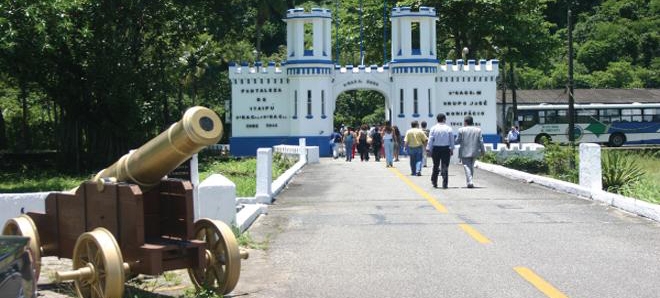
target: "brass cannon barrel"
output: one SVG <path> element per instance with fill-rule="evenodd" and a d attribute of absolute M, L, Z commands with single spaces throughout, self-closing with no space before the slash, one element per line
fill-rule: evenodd
<path fill-rule="evenodd" d="M 106 169 L 102 170 L 92 180 L 98 182 L 104 179 L 112 178 L 122 182 L 133 182 L 147 189 L 159 184 L 161 179 L 193 155 L 205 147 L 218 142 L 222 135 L 223 127 L 218 115 L 210 109 L 197 106 L 187 110 L 181 120 L 169 127 L 170 128 L 149 141 L 136 150 L 132 150 Z"/>

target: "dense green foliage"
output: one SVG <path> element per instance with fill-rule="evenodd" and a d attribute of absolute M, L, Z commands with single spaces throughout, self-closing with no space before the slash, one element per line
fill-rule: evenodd
<path fill-rule="evenodd" d="M 637 163 L 635 159 L 621 152 L 609 150 L 611 151 L 605 151 L 602 155 L 602 183 L 603 189 L 613 192 L 619 192 L 622 187 L 636 183 L 643 177 L 644 173 L 641 168 Z"/>
<path fill-rule="evenodd" d="M 566 81 L 566 0 L 435 0 L 423 1 L 357 0 L 300 2 L 276 0 L 147 1 L 141 0 L 98 1 L 78 0 L 0 0 L 0 151 L 57 150 L 59 169 L 80 173 L 105 167 L 128 150 L 141 144 L 180 118 L 187 106 L 200 105 L 212 108 L 222 116 L 231 96 L 227 70 L 231 61 L 285 61 L 286 26 L 282 20 L 287 8 L 320 6 L 333 9 L 333 59 L 342 64 L 384 64 L 390 57 L 389 19 L 383 15 L 395 6 L 434 6 L 438 12 L 438 56 L 439 60 L 460 58 L 462 49 L 469 48 L 468 59 L 497 58 L 501 60 L 505 88 L 564 88 Z M 660 87 L 660 57 L 660 0 L 596 0 L 573 3 L 575 19 L 576 83 L 578 87 L 655 88 Z M 380 123 L 384 118 L 383 96 L 372 91 L 350 91 L 340 95 L 336 112 L 336 124 Z"/>

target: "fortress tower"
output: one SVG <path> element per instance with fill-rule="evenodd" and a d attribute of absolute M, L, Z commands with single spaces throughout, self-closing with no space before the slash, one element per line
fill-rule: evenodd
<path fill-rule="evenodd" d="M 453 61 L 449 60 L 442 64 L 437 60 L 436 22 L 438 18 L 434 8 L 422 7 L 416 12 L 407 7 L 394 7 L 391 12 L 392 43 L 391 60 L 388 64 L 380 66 L 374 65 L 335 65 L 332 60 L 331 27 L 331 13 L 328 9 L 314 8 L 309 11 L 299 8 L 288 10 L 284 21 L 287 25 L 287 61 L 279 63 L 269 62 L 267 67 L 262 67 L 261 62 L 230 64 L 229 73 L 232 89 L 231 114 L 225 121 L 231 122 L 232 130 L 230 141 L 231 154 L 237 156 L 255 156 L 257 148 L 285 144 L 298 144 L 299 138 L 306 138 L 306 145 L 319 147 L 321 156 L 328 156 L 330 152 L 329 138 L 332 132 L 336 98 L 343 92 L 354 90 L 375 90 L 385 97 L 385 118 L 405 132 L 413 120 L 426 121 L 432 126 L 436 121 L 435 114 L 442 112 L 447 115 L 447 122 L 456 130 L 462 126 L 463 118 L 468 115 L 473 116 L 476 124 L 483 128 L 485 142 L 498 142 L 499 138 L 496 133 L 496 79 L 498 72 L 498 60 L 467 61 L 467 65 L 461 60 Z"/>

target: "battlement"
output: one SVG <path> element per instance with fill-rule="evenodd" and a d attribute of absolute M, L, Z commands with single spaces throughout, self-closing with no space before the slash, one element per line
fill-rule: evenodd
<path fill-rule="evenodd" d="M 411 11 L 411 7 L 396 7 L 392 8 L 391 15 L 392 18 L 398 17 L 411 16 L 421 16 L 436 17 L 436 9 L 432 7 L 421 6 L 417 12 Z"/>
<path fill-rule="evenodd" d="M 389 67 L 388 65 L 379 66 L 375 65 L 368 66 L 362 65 L 355 67 L 352 65 L 344 65 L 346 66 L 335 65 L 334 68 L 336 73 L 341 74 L 347 74 L 354 73 L 352 74 L 363 73 L 382 73 L 388 71 Z"/>
<path fill-rule="evenodd" d="M 287 10 L 286 19 L 301 18 L 319 18 L 317 17 L 326 18 L 331 18 L 331 13 L 330 9 L 320 8 L 312 8 L 310 12 L 306 12 L 304 8 L 296 8 Z"/>
<path fill-rule="evenodd" d="M 469 72 L 467 71 L 478 72 L 486 71 L 490 72 L 494 71 L 498 71 L 498 67 L 499 61 L 495 59 L 491 60 L 480 59 L 478 65 L 475 60 L 468 60 L 466 65 L 462 59 L 459 59 L 454 62 L 453 60 L 446 60 L 445 64 L 441 64 L 439 68 L 441 72 L 448 72 L 452 71 L 457 72 Z"/>
<path fill-rule="evenodd" d="M 243 62 L 239 65 L 233 62 L 229 62 L 229 72 L 238 75 L 243 74 L 247 75 L 252 74 L 281 74 L 283 73 L 282 69 L 285 65 L 285 63 L 281 63 L 278 67 L 275 62 L 271 61 L 268 65 L 264 67 L 261 62 L 256 62 L 251 65 L 250 66 L 247 62 Z"/>

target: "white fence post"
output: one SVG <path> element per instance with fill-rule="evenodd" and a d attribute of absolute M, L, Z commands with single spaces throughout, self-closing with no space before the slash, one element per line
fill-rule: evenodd
<path fill-rule="evenodd" d="M 588 188 L 593 191 L 602 190 L 602 179 L 601 156 L 601 148 L 598 144 L 588 143 L 581 143 L 579 147 L 580 153 L 580 161 L 579 184 L 584 187 Z"/>
<path fill-rule="evenodd" d="M 299 138 L 299 148 L 300 160 L 304 161 L 306 164 L 307 160 L 307 154 L 306 143 L 306 139 L 304 138 Z"/>
<path fill-rule="evenodd" d="M 273 156 L 271 148 L 259 148 L 257 151 L 257 169 L 256 192 L 255 197 L 257 202 L 270 204 L 272 201 L 272 191 L 271 187 L 272 181 L 272 168 Z"/>

